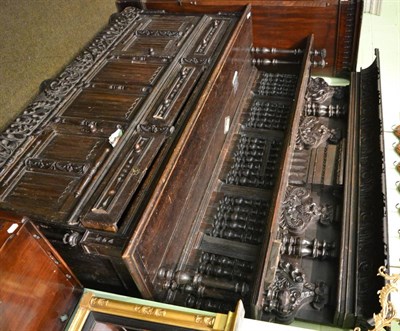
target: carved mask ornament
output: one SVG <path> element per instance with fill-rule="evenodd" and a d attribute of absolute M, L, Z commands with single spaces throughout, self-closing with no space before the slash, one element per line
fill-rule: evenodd
<path fill-rule="evenodd" d="M 288 324 L 293 321 L 297 312 L 306 304 L 311 304 L 314 309 L 319 310 L 323 309 L 328 302 L 329 294 L 329 288 L 324 282 L 310 283 L 306 282 L 305 278 L 305 274 L 292 264 L 281 260 L 279 263 L 274 282 L 266 289 L 263 308 L 265 313 L 270 314 L 279 322 Z"/>

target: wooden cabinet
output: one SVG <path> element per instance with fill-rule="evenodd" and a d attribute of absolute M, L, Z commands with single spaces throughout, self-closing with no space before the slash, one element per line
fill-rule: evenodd
<path fill-rule="evenodd" d="M 297 48 L 301 44 L 304 37 L 313 33 L 315 37 L 315 48 L 327 50 L 326 60 L 327 64 L 324 68 L 313 68 L 313 74 L 317 75 L 349 77 L 351 72 L 357 70 L 356 66 L 363 5 L 363 1 L 357 0 L 348 1 L 338 0 L 323 1 L 319 0 L 294 1 L 286 0 L 279 1 L 271 0 L 234 0 L 224 1 L 198 0 L 194 1 L 190 0 L 171 1 L 159 0 L 116 0 L 117 7 L 121 10 L 127 6 L 135 6 L 139 8 L 165 10 L 176 12 L 208 12 L 235 11 L 242 10 L 248 3 L 252 6 L 254 46 L 261 47 L 291 49 Z"/>
<path fill-rule="evenodd" d="M 331 87 L 321 78 L 311 77 L 311 69 L 325 63 L 325 52 L 315 48 L 315 36 L 304 33 L 295 48 L 254 47 L 252 22 L 258 20 L 248 7 L 241 11 L 204 14 L 199 11 L 170 13 L 128 7 L 113 17 L 110 24 L 94 41 L 3 133 L 0 140 L 0 209 L 28 215 L 60 253 L 85 287 L 132 295 L 209 311 L 231 312 L 239 299 L 243 300 L 247 313 L 254 318 L 289 323 L 296 318 L 321 323 L 349 327 L 366 324 L 375 306 L 371 303 L 381 285 L 374 277 L 385 258 L 385 224 L 379 113 L 379 61 L 361 73 L 352 73 L 350 87 Z M 380 207 L 372 208 L 374 198 Z M 375 288 L 370 297 L 368 286 Z"/>
<path fill-rule="evenodd" d="M 135 286 L 121 257 L 145 205 L 150 196 L 168 158 L 186 126 L 202 113 L 205 91 L 210 93 L 213 84 L 222 84 L 222 75 L 240 74 L 239 81 L 244 74 L 242 56 L 247 56 L 252 39 L 248 33 L 238 37 L 247 17 L 240 18 L 240 14 L 191 15 L 144 12 L 130 8 L 113 19 L 108 27 L 94 39 L 93 43 L 69 65 L 2 135 L 0 208 L 26 215 L 42 225 L 42 229 L 72 267 L 85 286 L 98 285 L 108 290 L 136 293 Z M 228 65 L 222 65 L 232 51 L 234 56 Z M 211 121 L 218 121 L 219 112 L 215 112 Z M 232 42 L 233 35 L 243 44 Z M 203 146 L 196 141 L 193 146 Z M 232 102 L 240 97 L 237 93 Z"/>

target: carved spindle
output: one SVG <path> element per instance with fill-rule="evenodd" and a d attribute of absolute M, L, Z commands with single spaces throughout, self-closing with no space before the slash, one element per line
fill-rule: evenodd
<path fill-rule="evenodd" d="M 314 68 L 319 67 L 323 68 L 329 63 L 327 62 L 323 59 L 319 60 L 321 61 L 317 61 L 315 60 L 311 61 L 311 64 Z"/>
<path fill-rule="evenodd" d="M 262 58 L 254 59 L 256 58 L 252 59 L 252 64 L 255 65 L 261 66 L 276 65 L 284 64 L 285 65 L 298 65 L 301 63 L 298 61 L 290 61 L 275 59 L 269 60 L 271 59 L 260 59 Z"/>
<path fill-rule="evenodd" d="M 203 262 L 207 262 L 211 264 L 219 264 L 223 266 L 228 266 L 234 268 L 240 268 L 244 270 L 250 271 L 253 270 L 253 265 L 249 262 L 237 259 L 230 258 L 225 256 L 207 253 L 203 253 L 201 257 L 201 261 Z"/>
<path fill-rule="evenodd" d="M 205 287 L 204 291 L 211 288 L 216 289 L 224 290 L 240 294 L 241 296 L 245 296 L 249 290 L 249 285 L 245 282 L 241 282 L 217 278 L 204 275 L 198 273 L 194 275 L 193 282 L 196 286 L 203 286 Z"/>
<path fill-rule="evenodd" d="M 248 281 L 251 279 L 250 274 L 244 272 L 238 268 L 234 268 L 226 266 L 219 265 L 208 263 L 201 263 L 199 267 L 199 271 L 200 273 L 212 276 L 227 278 L 232 279 L 239 279 L 243 280 Z"/>
<path fill-rule="evenodd" d="M 284 236 L 282 239 L 281 254 L 292 256 L 303 257 L 307 257 L 315 259 L 320 259 L 331 258 L 336 257 L 335 248 L 335 243 L 331 243 L 324 240 L 320 241 L 316 239 L 312 240 L 305 239 L 305 238 L 289 236 Z"/>
<path fill-rule="evenodd" d="M 223 226 L 226 227 L 243 231 L 248 231 L 258 233 L 262 233 L 263 231 L 262 227 L 261 227 L 256 223 L 256 219 L 255 219 L 251 217 L 250 218 L 248 214 L 244 214 L 248 217 L 244 217 L 240 220 L 234 217 L 239 213 L 233 213 L 233 216 L 229 221 L 224 219 Z"/>
<path fill-rule="evenodd" d="M 242 232 L 236 231 L 232 229 L 221 229 L 221 230 L 217 232 L 217 236 L 225 239 L 243 242 L 245 243 L 256 244 L 256 245 L 261 243 L 262 241 L 262 236 L 258 234 L 259 235 L 247 232 Z"/>
<path fill-rule="evenodd" d="M 235 303 L 230 304 L 225 300 L 213 300 L 205 298 L 196 298 L 196 297 L 192 295 L 188 295 L 186 299 L 185 305 L 188 307 L 193 308 L 209 311 L 217 312 L 221 312 L 221 313 L 230 311 L 234 310 L 234 307 Z"/>
<path fill-rule="evenodd" d="M 234 296 L 237 297 L 244 296 L 249 292 L 249 287 L 247 283 L 233 280 L 222 279 L 205 275 L 191 271 L 184 271 L 180 270 L 175 272 L 170 269 L 165 269 L 161 268 L 158 272 L 157 276 L 161 281 L 163 290 L 170 290 L 174 291 L 179 290 L 187 293 L 191 293 L 201 297 L 209 297 L 217 299 L 221 299 Z"/>
<path fill-rule="evenodd" d="M 299 49 L 280 49 L 276 48 L 258 47 L 252 47 L 251 50 L 252 53 L 259 54 L 286 54 L 299 55 L 303 54 L 303 50 Z"/>
<path fill-rule="evenodd" d="M 305 106 L 304 111 L 304 115 L 309 116 L 325 117 L 334 118 L 340 118 L 345 116 L 346 112 L 345 108 L 339 105 L 329 105 L 327 106 L 316 103 L 307 103 Z"/>
<path fill-rule="evenodd" d="M 327 53 L 326 49 L 321 49 L 319 50 L 315 49 L 310 51 L 310 55 L 314 57 L 319 56 L 323 59 L 325 59 L 327 54 Z"/>

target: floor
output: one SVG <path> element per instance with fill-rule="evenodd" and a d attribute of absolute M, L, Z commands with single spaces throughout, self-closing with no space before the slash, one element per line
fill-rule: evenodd
<path fill-rule="evenodd" d="M 0 129 L 15 117 L 34 97 L 38 92 L 37 88 L 43 80 L 56 76 L 63 68 L 95 34 L 107 21 L 109 14 L 115 11 L 114 0 L 71 0 L 65 1 L 43 0 L 25 1 L 1 0 L 0 25 Z M 400 0 L 383 0 L 381 16 L 365 14 L 363 20 L 358 63 L 358 67 L 367 68 L 374 59 L 374 48 L 380 49 L 382 92 L 382 105 L 384 113 L 383 129 L 384 129 L 387 184 L 387 210 L 389 221 L 389 244 L 391 273 L 400 273 L 400 238 L 399 234 L 400 224 L 400 193 L 396 186 L 400 181 L 400 174 L 395 168 L 395 162 L 400 162 L 400 157 L 394 150 L 393 145 L 400 141 L 392 133 L 392 127 L 400 123 L 400 107 L 397 103 L 400 90 Z M 309 328 L 315 330 L 334 330 L 324 326 L 296 323 L 298 327 Z M 400 293 L 391 297 L 400 312 Z M 39 6 L 45 9 L 41 11 L 33 10 Z M 396 324 L 391 330 L 400 330 Z M 24 45 L 23 49 L 18 45 Z"/>

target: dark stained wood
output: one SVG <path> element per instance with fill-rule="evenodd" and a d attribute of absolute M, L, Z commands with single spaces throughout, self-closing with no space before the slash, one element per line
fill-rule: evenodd
<path fill-rule="evenodd" d="M 139 217 L 151 194 L 167 160 L 189 119 L 197 117 L 191 113 L 203 102 L 203 89 L 210 78 L 218 76 L 219 67 L 214 66 L 230 37 L 240 14 L 216 15 L 192 14 L 168 14 L 160 12 L 143 12 L 131 8 L 112 18 L 109 25 L 59 77 L 55 78 L 21 116 L 8 129 L 2 141 L 0 204 L 2 210 L 12 211 L 27 215 L 41 226 L 46 235 L 62 254 L 85 285 L 121 293 L 137 294 L 136 286 L 123 261 L 121 256 Z M 251 37 L 244 35 L 246 47 L 235 52 L 247 55 L 247 67 L 251 66 L 249 55 Z M 209 115 L 219 121 L 220 114 L 209 108 Z M 113 146 L 109 140 L 113 134 L 118 136 Z M 242 61 L 234 66 L 241 73 Z M 229 69 L 224 75 L 233 76 L 233 71 Z M 222 94 L 221 102 L 230 94 Z M 235 55 L 230 61 L 238 61 Z"/>
<path fill-rule="evenodd" d="M 377 64 L 353 80 L 351 88 L 330 86 L 321 78 L 311 77 L 312 67 L 331 61 L 330 73 L 350 72 L 356 55 L 360 11 L 358 1 L 253 1 L 253 11 L 240 0 L 230 2 L 162 2 L 151 0 L 135 4 L 155 9 L 168 8 L 173 12 L 127 8 L 111 18 L 110 24 L 60 76 L 52 81 L 42 93 L 0 137 L 0 209 L 29 215 L 63 256 L 85 286 L 213 311 L 231 311 L 241 298 L 250 317 L 284 323 L 297 319 L 349 327 L 362 323 L 367 324 L 373 310 L 367 307 L 373 299 L 368 293 L 368 284 L 378 288 L 368 257 L 374 255 L 373 267 L 384 262 L 385 239 L 383 194 L 377 197 L 372 193 L 382 190 L 379 103 Z M 334 51 L 324 59 L 316 48 L 318 37 Z M 379 234 L 379 249 L 374 248 L 373 234 Z M 379 204 L 377 210 L 371 210 L 375 198 Z M 264 52 L 251 46 L 269 47 Z M 121 8 L 130 1 L 119 1 Z"/>
<path fill-rule="evenodd" d="M 272 47 L 288 49 L 297 48 L 305 36 L 313 33 L 315 37 L 314 48 L 319 49 L 325 48 L 327 52 L 327 66 L 323 69 L 318 68 L 313 70 L 313 74 L 320 74 L 349 77 L 350 71 L 355 70 L 357 58 L 358 43 L 361 25 L 362 7 L 362 1 L 341 1 L 337 0 L 327 1 L 312 0 L 308 1 L 261 1 L 257 0 L 249 1 L 238 0 L 234 1 L 217 1 L 204 0 L 192 1 L 188 0 L 178 1 L 144 0 L 139 1 L 117 0 L 116 5 L 119 10 L 131 5 L 141 8 L 156 9 L 162 9 L 179 12 L 206 12 L 235 11 L 240 10 L 249 3 L 252 7 L 253 23 L 254 47 Z"/>
<path fill-rule="evenodd" d="M 80 284 L 62 258 L 33 224 L 26 219 L 4 213 L 0 213 L 0 262 L 1 266 L 0 279 L 1 283 L 0 292 L 1 301 L 0 330 L 63 330 L 72 314 L 82 292 Z"/>
<path fill-rule="evenodd" d="M 125 252 L 124 257 L 141 292 L 147 299 L 156 296 L 156 291 L 149 287 L 155 280 L 157 270 L 164 264 L 171 265 L 177 263 L 177 256 L 181 255 L 186 244 L 181 238 L 188 238 L 193 226 L 192 220 L 196 217 L 200 204 L 216 163 L 226 136 L 224 129 L 226 117 L 233 120 L 235 115 L 236 107 L 242 96 L 245 86 L 246 78 L 251 72 L 250 52 L 251 40 L 251 22 L 245 11 L 213 75 L 206 86 L 201 100 L 191 116 L 179 143 L 176 147 L 143 214 Z M 232 83 L 233 79 L 237 80 L 238 87 Z"/>

